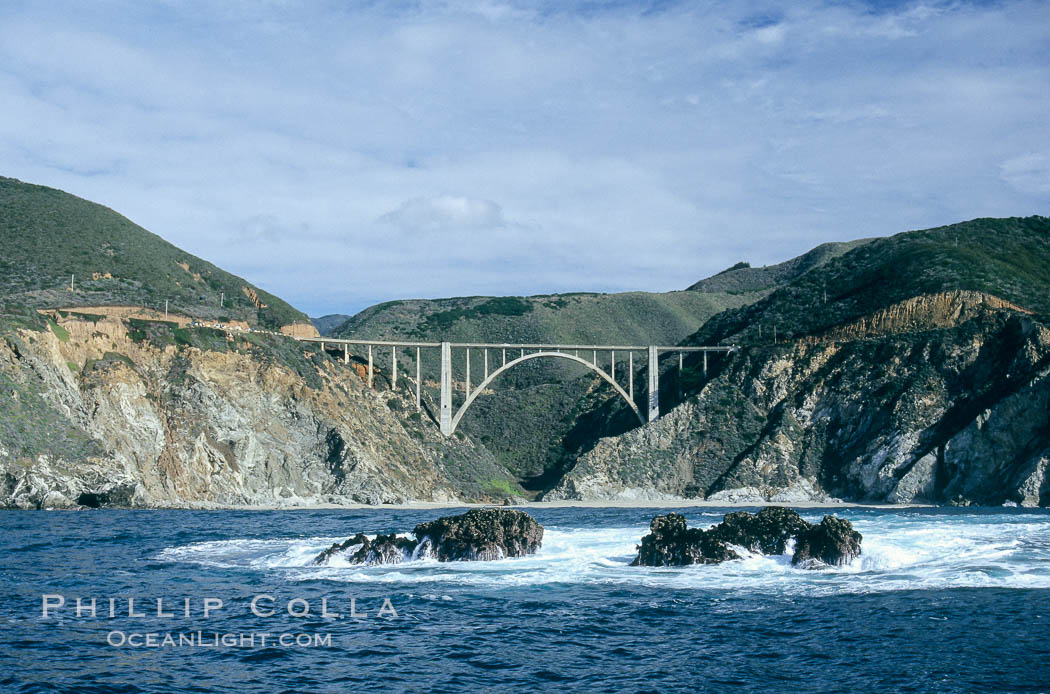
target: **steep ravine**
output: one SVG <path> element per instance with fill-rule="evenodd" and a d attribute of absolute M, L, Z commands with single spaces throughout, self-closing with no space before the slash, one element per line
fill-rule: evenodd
<path fill-rule="evenodd" d="M 250 350 L 207 350 L 173 344 L 160 347 L 131 337 L 126 323 L 112 320 L 59 320 L 57 330 L 12 332 L 0 339 L 0 376 L 18 408 L 8 419 L 7 440 L 0 440 L 0 505 L 28 508 L 85 505 L 181 506 L 186 505 L 291 505 L 315 502 L 356 502 L 375 503 L 488 499 L 492 490 L 513 488 L 512 477 L 483 449 L 463 436 L 445 440 L 429 420 L 416 414 L 410 398 L 367 388 L 354 370 L 332 359 L 317 358 L 316 378 L 306 378 L 289 367 Z M 44 428 L 48 439 L 73 442 L 49 446 L 33 439 Z M 34 445 L 18 445 L 28 438 Z"/>
<path fill-rule="evenodd" d="M 1021 309 L 997 298 L 968 292 L 920 297 L 825 336 L 771 346 L 744 348 L 723 362 L 697 392 L 653 424 L 596 442 L 544 499 L 687 498 L 788 501 L 838 498 L 895 503 L 919 501 L 994 504 L 1012 502 L 1027 506 L 1050 505 L 1050 330 Z"/>

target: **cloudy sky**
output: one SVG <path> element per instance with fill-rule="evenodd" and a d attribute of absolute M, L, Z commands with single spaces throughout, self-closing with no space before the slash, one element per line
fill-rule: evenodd
<path fill-rule="evenodd" d="M 312 315 L 354 311 L 386 299 L 453 295 L 680 289 L 741 259 L 756 265 L 778 262 L 826 241 L 887 234 L 985 216 L 1050 214 L 1050 4 L 1043 2 L 792 2 L 789 9 L 770 2 L 294 2 L 80 2 L 4 0 L 0 7 L 0 174 L 54 186 L 109 206 L 172 242 L 278 294 Z"/>

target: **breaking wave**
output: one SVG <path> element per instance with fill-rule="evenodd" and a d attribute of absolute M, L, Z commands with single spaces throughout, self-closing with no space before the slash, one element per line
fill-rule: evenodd
<path fill-rule="evenodd" d="M 646 525 L 602 528 L 547 525 L 542 548 L 533 556 L 486 562 L 438 562 L 428 558 L 390 566 L 353 566 L 335 556 L 327 566 L 314 566 L 311 561 L 320 552 L 346 536 L 284 539 L 237 539 L 196 543 L 166 548 L 155 557 L 158 561 L 191 563 L 216 568 L 280 572 L 289 581 L 323 580 L 347 583 L 492 587 L 555 584 L 604 584 L 676 589 L 771 591 L 783 594 L 827 594 L 972 587 L 1050 588 L 1050 517 L 1040 514 L 983 514 L 940 516 L 917 513 L 897 512 L 850 519 L 863 535 L 863 554 L 847 566 L 812 571 L 791 566 L 790 556 L 746 555 L 743 559 L 718 565 L 675 568 L 629 567 L 637 543 L 647 531 Z M 709 525 L 720 519 L 721 514 L 691 513 L 690 525 Z"/>

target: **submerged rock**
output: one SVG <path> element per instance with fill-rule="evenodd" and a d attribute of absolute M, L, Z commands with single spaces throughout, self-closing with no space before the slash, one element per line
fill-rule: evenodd
<path fill-rule="evenodd" d="M 412 558 L 417 542 L 411 539 L 399 537 L 395 534 L 383 535 L 377 535 L 375 539 L 371 540 L 361 532 L 342 543 L 336 543 L 320 554 L 314 559 L 314 564 L 327 564 L 333 555 L 346 554 L 345 558 L 348 563 L 372 565 L 379 564 L 397 564 Z"/>
<path fill-rule="evenodd" d="M 757 514 L 742 511 L 727 514 L 722 522 L 708 530 L 687 527 L 685 516 L 675 513 L 655 517 L 650 524 L 650 534 L 642 538 L 633 566 L 676 566 L 696 564 L 712 564 L 741 557 L 733 547 L 768 555 L 784 554 L 792 541 L 795 547 L 791 562 L 809 567 L 846 564 L 861 553 L 861 534 L 853 530 L 850 521 L 827 515 L 818 526 L 806 522 L 794 510 L 781 507 L 766 507 Z"/>
<path fill-rule="evenodd" d="M 447 516 L 417 525 L 413 532 L 415 540 L 394 535 L 379 535 L 373 540 L 360 533 L 320 553 L 314 560 L 313 564 L 327 564 L 333 556 L 340 555 L 350 564 L 396 564 L 410 559 L 431 557 L 439 561 L 459 561 L 492 560 L 533 554 L 542 545 L 543 527 L 529 515 L 521 511 L 508 509 L 474 509 L 458 516 Z"/>

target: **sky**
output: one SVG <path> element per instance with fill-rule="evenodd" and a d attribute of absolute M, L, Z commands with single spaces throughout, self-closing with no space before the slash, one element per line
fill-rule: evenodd
<path fill-rule="evenodd" d="M 1050 215 L 1050 3 L 1042 2 L 511 2 L 179 1 L 80 2 L 0 2 L 0 175 L 52 186 L 108 206 L 177 245 L 280 296 L 311 315 L 351 313 L 387 299 L 472 295 L 524 295 L 570 291 L 666 291 L 684 288 L 741 260 L 760 265 L 780 262 L 824 242 L 885 235 L 980 217 Z"/>

